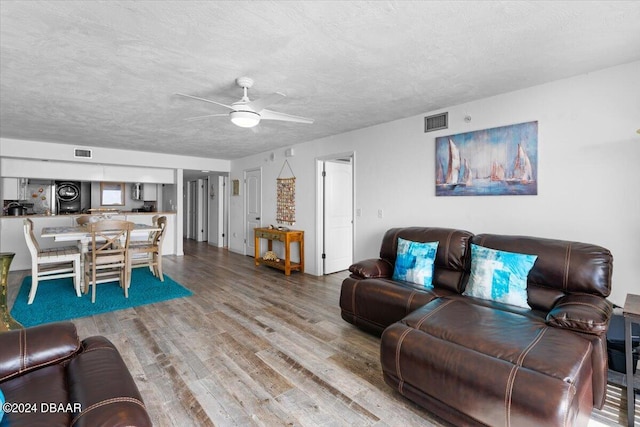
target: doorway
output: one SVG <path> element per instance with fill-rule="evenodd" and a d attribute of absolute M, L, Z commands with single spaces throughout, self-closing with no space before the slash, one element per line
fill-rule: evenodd
<path fill-rule="evenodd" d="M 353 262 L 354 240 L 354 220 L 353 209 L 355 196 L 354 191 L 354 153 L 342 154 L 317 160 L 317 167 L 319 174 L 318 199 L 319 237 L 318 263 L 322 274 L 329 274 L 348 269 Z"/>
<path fill-rule="evenodd" d="M 187 184 L 187 188 L 188 190 L 186 196 L 187 202 L 185 206 L 187 213 L 185 216 L 186 218 L 186 232 L 185 234 L 186 238 L 195 240 L 197 236 L 197 185 L 196 181 L 189 181 Z"/>
<path fill-rule="evenodd" d="M 244 250 L 245 255 L 255 256 L 254 232 L 253 230 L 261 226 L 262 207 L 261 204 L 262 198 L 261 175 L 261 169 L 244 170 L 245 210 Z"/>
<path fill-rule="evenodd" d="M 226 187 L 227 177 L 220 175 L 213 175 L 208 177 L 209 191 L 208 197 L 209 201 L 209 214 L 208 221 L 209 225 L 208 234 L 208 243 L 214 246 L 221 247 L 228 247 L 228 242 L 227 238 L 228 232 L 228 214 L 227 210 L 228 202 Z"/>
<path fill-rule="evenodd" d="M 187 191 L 185 196 L 187 201 L 185 204 L 186 213 L 185 230 L 184 237 L 200 242 L 208 240 L 208 225 L 209 210 L 207 193 L 208 183 L 208 179 L 199 179 L 187 182 Z"/>
<path fill-rule="evenodd" d="M 197 180 L 198 199 L 197 208 L 198 211 L 197 220 L 198 225 L 196 230 L 197 234 L 197 242 L 208 241 L 209 215 L 208 190 L 208 178 L 207 178 Z"/>

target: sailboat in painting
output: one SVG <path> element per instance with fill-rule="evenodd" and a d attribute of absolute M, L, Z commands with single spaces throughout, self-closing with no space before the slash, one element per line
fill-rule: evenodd
<path fill-rule="evenodd" d="M 526 153 L 521 144 L 518 144 L 518 148 L 516 157 L 514 161 L 513 173 L 511 178 L 506 180 L 507 184 L 528 184 L 533 182 L 533 176 L 531 163 L 529 158 Z"/>
<path fill-rule="evenodd" d="M 505 171 L 503 166 L 499 163 L 495 161 L 494 161 L 491 166 L 491 171 L 490 180 L 495 182 L 496 181 L 503 181 L 505 178 Z"/>
<path fill-rule="evenodd" d="M 450 138 L 448 144 L 448 160 L 447 171 L 445 177 L 444 182 L 440 183 L 437 183 L 437 186 L 443 189 L 453 189 L 459 185 L 460 165 L 460 154 L 458 149 L 453 141 Z"/>
<path fill-rule="evenodd" d="M 469 186 L 473 185 L 473 179 L 472 172 L 468 163 L 467 159 L 464 159 L 463 164 L 463 166 L 462 185 Z"/>

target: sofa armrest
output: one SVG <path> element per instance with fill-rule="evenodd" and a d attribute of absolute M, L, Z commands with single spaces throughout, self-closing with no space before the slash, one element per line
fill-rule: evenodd
<path fill-rule="evenodd" d="M 74 324 L 70 322 L 58 322 L 22 329 L 5 332 L 0 334 L 0 382 L 36 369 L 49 365 L 55 364 L 71 357 L 80 350 L 81 344 Z"/>
<path fill-rule="evenodd" d="M 67 377 L 70 393 L 70 401 L 79 404 L 80 412 L 73 413 L 73 420 L 71 424 L 76 427 L 93 426 L 105 426 L 116 427 L 133 426 L 140 427 L 153 426 L 138 389 L 126 365 L 117 349 L 107 338 L 100 336 L 88 337 L 83 342 L 84 350 L 71 360 L 67 368 Z"/>
<path fill-rule="evenodd" d="M 353 264 L 349 267 L 349 271 L 355 276 L 359 278 L 388 278 L 392 277 L 394 269 L 394 265 L 387 261 L 382 259 L 367 259 Z"/>
<path fill-rule="evenodd" d="M 568 329 L 579 332 L 595 335 L 601 335 L 606 333 L 613 310 L 612 304 L 604 298 L 596 295 L 586 294 L 569 294 L 559 299 L 546 317 L 546 324 L 553 326 Z"/>

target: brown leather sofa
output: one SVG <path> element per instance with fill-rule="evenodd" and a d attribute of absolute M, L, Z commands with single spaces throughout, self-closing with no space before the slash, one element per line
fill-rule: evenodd
<path fill-rule="evenodd" d="M 560 426 L 587 424 L 593 407 L 601 408 L 605 400 L 607 372 L 606 334 L 613 307 L 606 299 L 611 289 L 612 257 L 607 249 L 589 244 L 531 237 L 484 234 L 475 236 L 465 230 L 413 227 L 391 229 L 384 235 L 379 258 L 361 261 L 349 267 L 351 274 L 342 284 L 340 304 L 343 319 L 367 331 L 381 335 L 381 363 L 385 382 L 410 399 L 455 425 Z M 527 278 L 528 309 L 462 295 L 469 278 L 470 266 L 470 243 L 499 250 L 537 255 L 537 259 Z M 398 237 L 419 242 L 439 242 L 435 263 L 432 291 L 411 283 L 392 280 Z"/>
<path fill-rule="evenodd" d="M 2 425 L 21 426 L 102 426 L 106 427 L 127 426 L 152 426 L 151 422 L 139 392 L 131 375 L 116 348 L 105 337 L 97 336 L 80 341 L 73 323 L 59 322 L 0 334 L 0 388 L 13 408 L 3 416 Z"/>

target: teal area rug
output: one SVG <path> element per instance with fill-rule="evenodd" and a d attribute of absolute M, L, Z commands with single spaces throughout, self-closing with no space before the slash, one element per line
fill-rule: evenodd
<path fill-rule="evenodd" d="M 124 293 L 118 282 L 114 282 L 98 284 L 96 291 L 96 302 L 91 304 L 91 293 L 84 294 L 79 299 L 75 293 L 72 279 L 68 278 L 43 281 L 39 283 L 35 299 L 31 305 L 27 305 L 28 295 L 31 284 L 31 276 L 25 277 L 11 311 L 12 317 L 26 327 L 58 321 L 84 317 L 168 300 L 193 295 L 193 292 L 176 282 L 165 274 L 163 283 L 152 275 L 148 268 L 138 268 L 132 270 L 132 279 L 128 298 L 125 298 Z"/>

